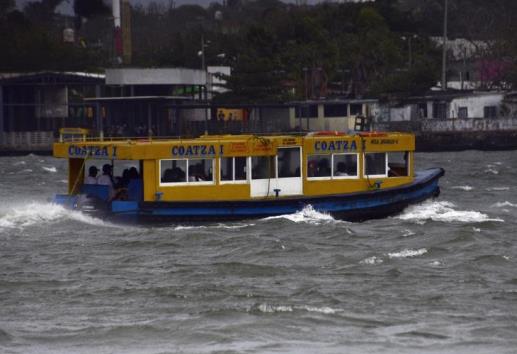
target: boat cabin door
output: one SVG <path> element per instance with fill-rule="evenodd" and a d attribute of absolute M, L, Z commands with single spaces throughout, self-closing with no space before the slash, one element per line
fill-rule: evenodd
<path fill-rule="evenodd" d="M 251 175 L 251 197 L 259 197 L 278 196 L 278 197 L 303 194 L 303 184 L 301 172 L 301 147 L 279 147 L 276 156 L 262 156 L 250 157 Z"/>

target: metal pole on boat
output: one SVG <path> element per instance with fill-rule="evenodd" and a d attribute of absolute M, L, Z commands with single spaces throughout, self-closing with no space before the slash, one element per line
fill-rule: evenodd
<path fill-rule="evenodd" d="M 101 108 L 99 102 L 96 102 L 96 117 L 97 125 L 99 132 L 99 137 L 102 142 L 104 139 L 103 124 L 103 120 L 101 112 Z"/>
<path fill-rule="evenodd" d="M 448 10 L 448 0 L 444 0 L 444 14 L 443 33 L 443 37 L 442 58 L 442 83 L 441 81 L 442 90 L 445 91 L 447 90 L 446 73 L 446 63 L 447 41 L 447 32 Z"/>

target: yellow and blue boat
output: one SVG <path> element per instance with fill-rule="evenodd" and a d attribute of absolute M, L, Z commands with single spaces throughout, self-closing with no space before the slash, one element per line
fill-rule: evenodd
<path fill-rule="evenodd" d="M 333 132 L 317 132 L 300 135 L 206 135 L 193 139 L 122 139 L 118 140 L 90 139 L 65 129 L 59 142 L 54 144 L 54 157 L 68 159 L 68 194 L 55 196 L 55 202 L 78 209 L 92 208 L 105 211 L 112 215 L 130 219 L 205 220 L 254 218 L 294 213 L 310 205 L 317 211 L 345 220 L 360 220 L 382 217 L 399 212 L 409 204 L 416 203 L 439 194 L 438 180 L 444 173 L 444 169 L 436 168 L 414 172 L 415 140 L 413 134 L 368 132 L 352 134 Z M 95 176 L 95 172 L 104 168 L 105 176 Z"/>

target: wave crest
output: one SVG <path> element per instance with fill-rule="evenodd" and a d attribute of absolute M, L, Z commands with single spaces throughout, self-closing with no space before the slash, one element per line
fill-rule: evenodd
<path fill-rule="evenodd" d="M 517 208 L 517 204 L 514 204 L 508 201 L 504 201 L 506 202 L 499 202 L 492 205 L 492 207 L 499 208 L 508 207 Z"/>
<path fill-rule="evenodd" d="M 417 250 L 405 249 L 399 252 L 388 253 L 388 257 L 391 258 L 404 258 L 420 256 L 428 252 L 426 248 L 422 248 Z"/>
<path fill-rule="evenodd" d="M 286 219 L 296 223 L 307 223 L 315 225 L 319 225 L 322 223 L 340 222 L 335 219 L 329 214 L 319 212 L 314 209 L 312 205 L 307 205 L 301 210 L 295 213 L 269 217 L 262 219 L 265 220 L 282 219 Z"/>
<path fill-rule="evenodd" d="M 50 203 L 30 202 L 30 203 L 9 209 L 4 213 L 0 211 L 0 228 L 25 228 L 33 225 L 44 224 L 66 220 L 72 220 L 88 224 L 100 226 L 110 226 L 110 225 L 101 220 L 84 214 L 78 211 L 69 210 L 59 205 Z"/>
<path fill-rule="evenodd" d="M 287 312 L 302 311 L 318 313 L 327 314 L 335 314 L 344 311 L 340 309 L 336 309 L 326 306 L 319 307 L 315 306 L 303 305 L 274 305 L 266 303 L 261 303 L 253 306 L 250 310 L 251 311 L 266 313 L 280 313 Z"/>

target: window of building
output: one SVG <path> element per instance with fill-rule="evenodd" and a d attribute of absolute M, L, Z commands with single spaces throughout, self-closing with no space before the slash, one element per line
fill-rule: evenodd
<path fill-rule="evenodd" d="M 427 109 L 427 103 L 418 103 L 417 107 L 418 113 L 418 117 L 421 118 L 427 118 L 428 114 Z"/>
<path fill-rule="evenodd" d="M 184 159 L 180 160 L 160 160 L 160 180 L 161 184 L 187 183 L 205 184 L 213 183 L 213 159 Z"/>
<path fill-rule="evenodd" d="M 495 106 L 485 106 L 484 109 L 484 118 L 496 118 L 497 116 L 497 107 Z"/>
<path fill-rule="evenodd" d="M 263 179 L 276 178 L 275 156 L 257 156 L 251 157 L 252 175 L 252 179 Z"/>
<path fill-rule="evenodd" d="M 343 178 L 358 177 L 358 171 L 357 154 L 332 154 L 333 166 L 333 177 L 338 178 Z"/>
<path fill-rule="evenodd" d="M 299 177 L 301 176 L 300 167 L 300 150 L 299 146 L 294 148 L 279 148 L 277 154 L 278 176 L 280 178 Z"/>
<path fill-rule="evenodd" d="M 365 175 L 372 177 L 384 177 L 387 175 L 386 170 L 387 170 L 386 157 L 386 153 L 365 153 Z"/>
<path fill-rule="evenodd" d="M 458 118 L 463 119 L 469 118 L 468 117 L 468 107 L 459 107 L 458 110 Z"/>
<path fill-rule="evenodd" d="M 409 176 L 409 152 L 388 152 L 388 177 L 400 177 Z"/>
<path fill-rule="evenodd" d="M 359 115 L 363 114 L 363 105 L 361 104 L 351 104 L 350 107 L 350 113 L 352 116 Z"/>
<path fill-rule="evenodd" d="M 348 115 L 347 108 L 347 104 L 328 104 L 324 105 L 324 116 L 327 117 L 347 117 Z"/>
<path fill-rule="evenodd" d="M 226 157 L 220 159 L 220 174 L 222 182 L 247 182 L 247 157 Z"/>
<path fill-rule="evenodd" d="M 331 178 L 331 161 L 332 155 L 308 155 L 307 170 L 308 171 L 307 176 L 310 178 L 319 178 L 317 177 L 326 178 Z"/>
<path fill-rule="evenodd" d="M 318 116 L 318 106 L 314 104 L 310 104 L 312 105 L 306 105 L 298 106 L 295 108 L 296 118 L 317 118 Z"/>
<path fill-rule="evenodd" d="M 433 104 L 433 118 L 438 119 L 445 119 L 447 118 L 446 111 L 446 104 L 441 102 L 436 102 L 434 103 Z"/>

